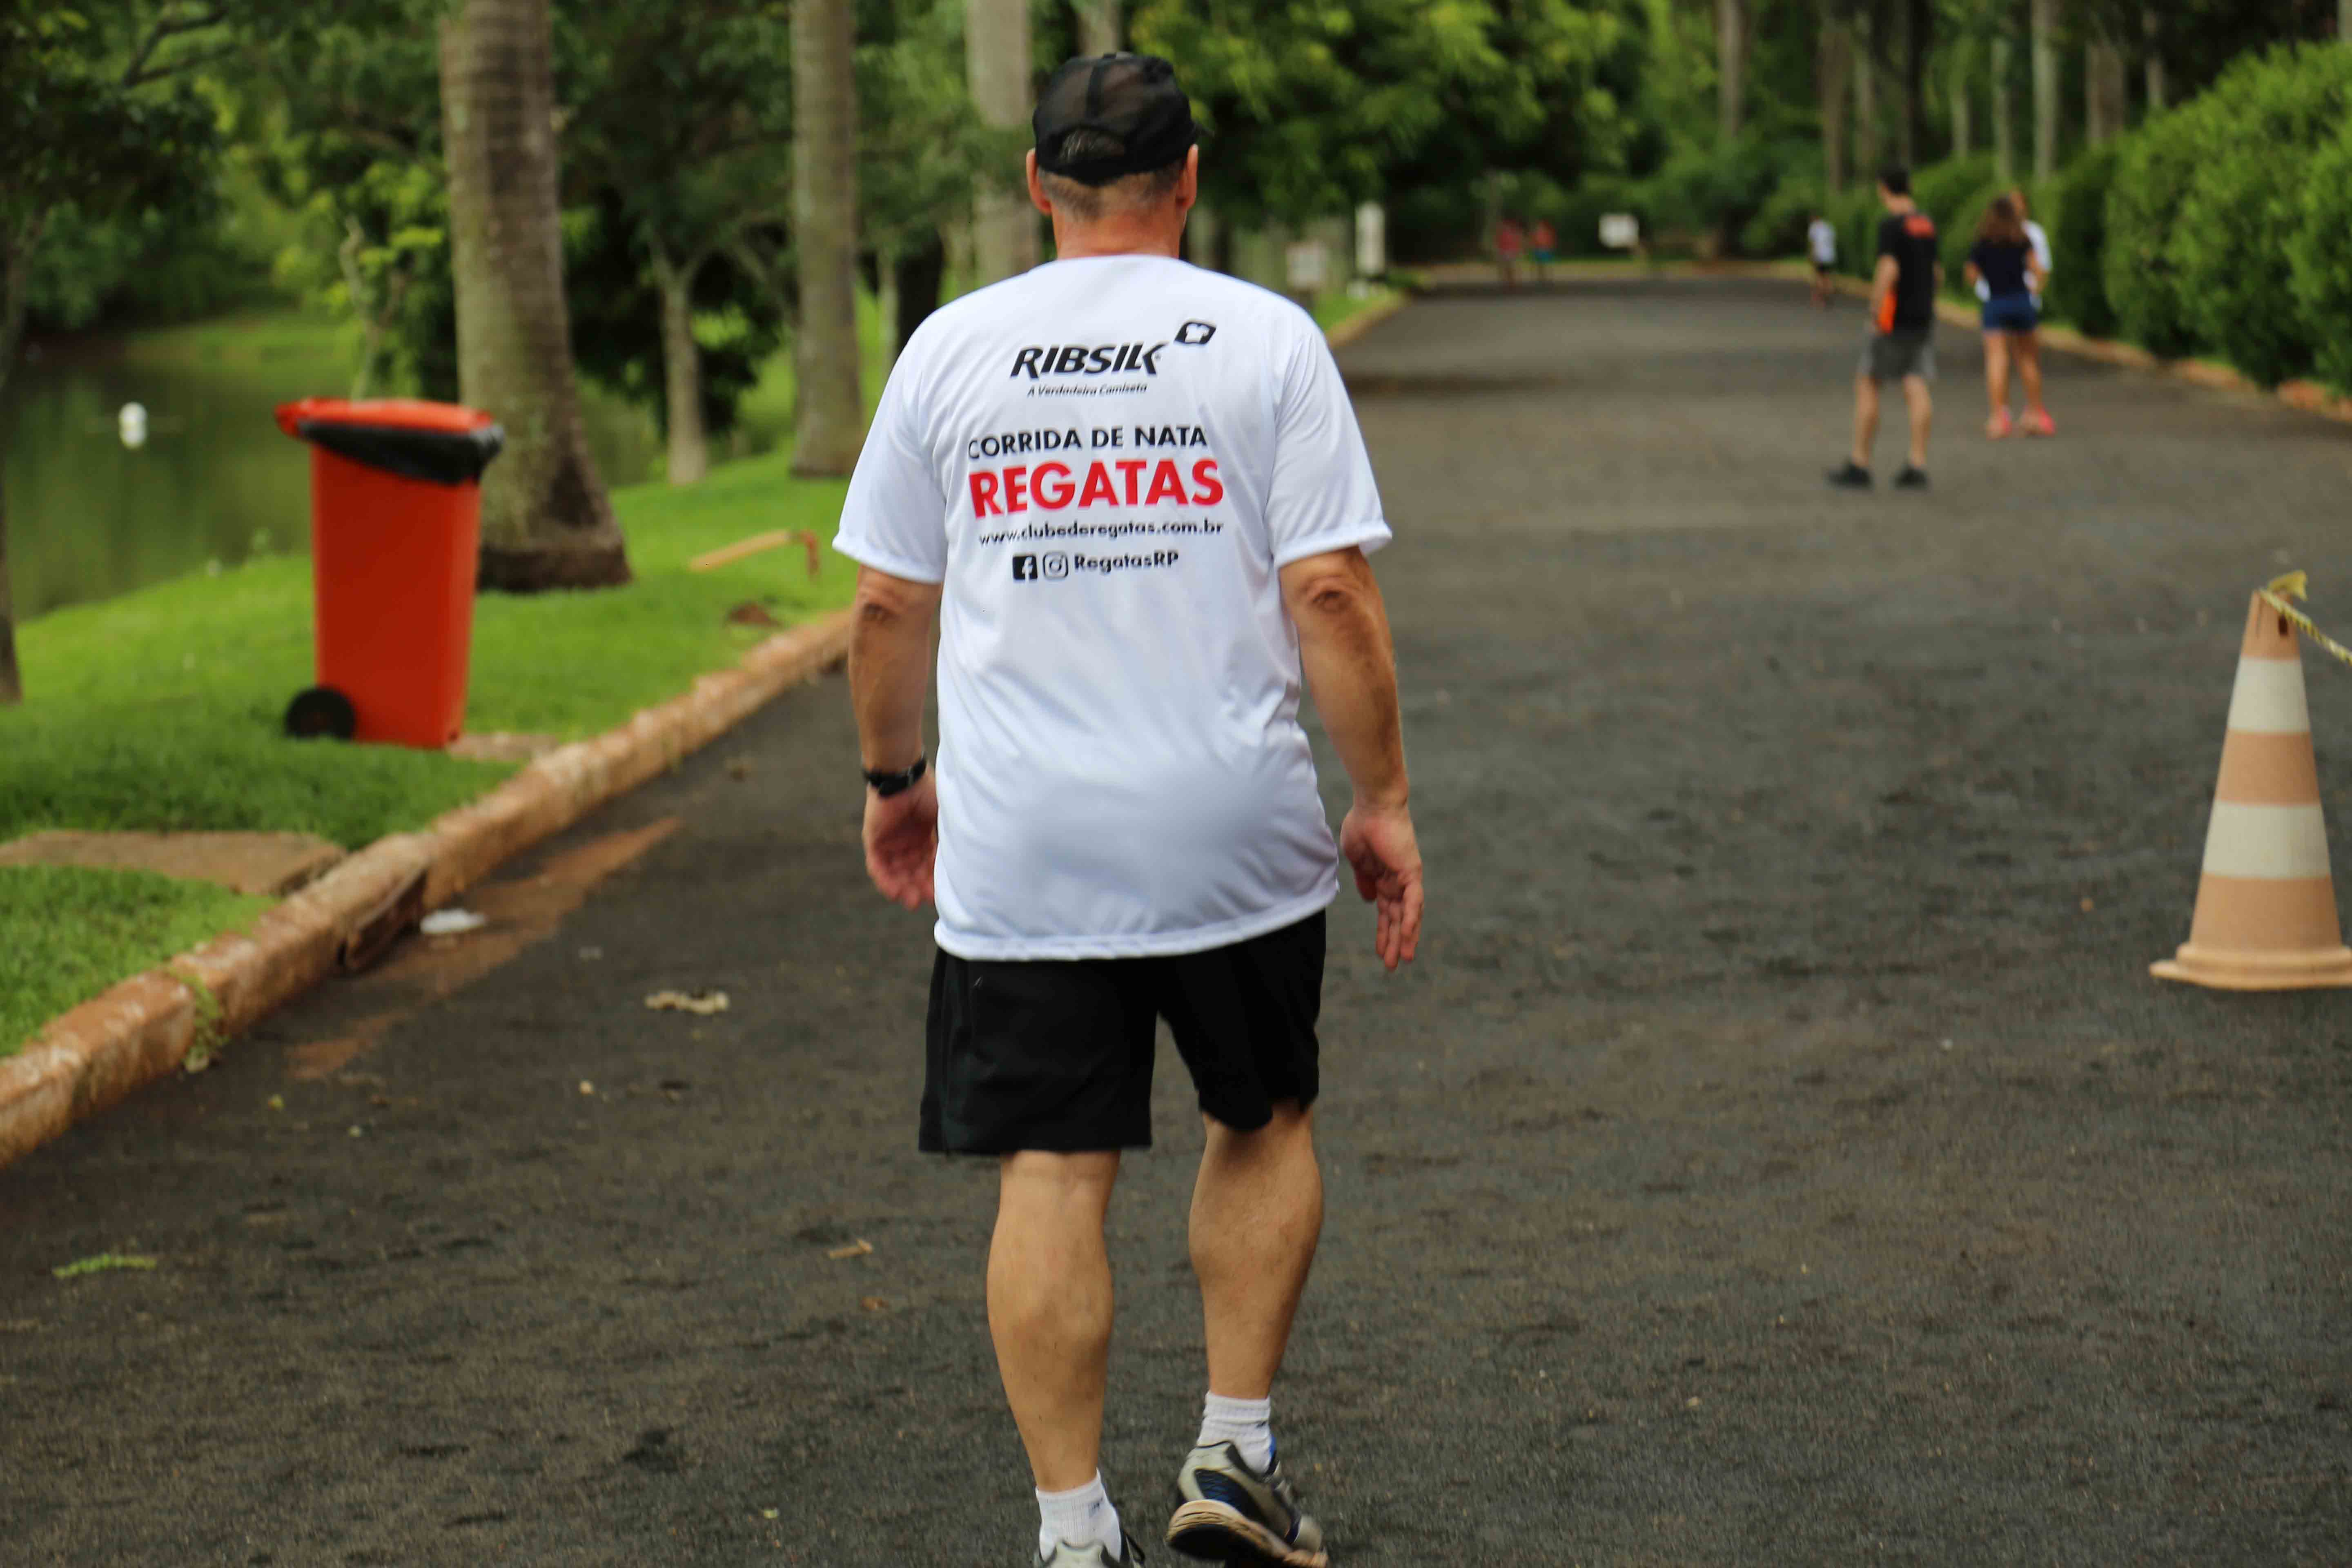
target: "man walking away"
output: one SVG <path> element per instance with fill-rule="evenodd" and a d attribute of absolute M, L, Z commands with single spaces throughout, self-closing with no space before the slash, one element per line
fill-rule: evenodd
<path fill-rule="evenodd" d="M 1865 346 L 1857 374 L 1853 447 L 1848 461 L 1828 476 L 1832 484 L 1844 489 L 1868 489 L 1872 482 L 1870 462 L 1879 418 L 1880 385 L 1888 379 L 1901 382 L 1909 416 L 1908 461 L 1894 481 L 1897 489 L 1927 489 L 1927 447 L 1932 413 L 1929 384 L 1935 374 L 1933 344 L 1934 302 L 1940 278 L 1936 225 L 1910 197 L 1908 169 L 1892 165 L 1879 177 L 1878 195 L 1886 214 L 1879 225 L 1876 261 L 1870 306 L 1873 335 Z"/>
<path fill-rule="evenodd" d="M 1054 226 L 1057 260 L 944 306 L 913 334 L 892 372 L 846 498 L 837 547 L 861 563 L 850 672 L 867 785 L 864 847 L 877 888 L 904 906 L 938 905 L 919 1146 L 997 1159 L 1001 1201 L 987 1269 L 988 1316 L 1004 1389 L 1034 1474 L 1045 1568 L 1099 1568 L 1134 1556 L 1098 1469 L 1113 1300 L 1103 1225 L 1123 1150 L 1148 1147 L 1155 1028 L 1165 1017 L 1195 1084 L 1206 1134 L 1189 1225 L 1202 1302 L 1209 1390 L 1197 1447 L 1181 1462 L 1168 1539 L 1181 1552 L 1222 1563 L 1322 1568 L 1325 1544 L 1276 1458 L 1269 1398 L 1320 1232 L 1322 1188 L 1311 1136 L 1326 918 L 1343 856 L 1377 913 L 1376 952 L 1391 970 L 1414 957 L 1423 903 L 1387 619 L 1365 553 L 1390 539 L 1366 451 L 1335 363 L 1309 317 L 1278 296 L 1176 259 L 1199 176 L 1192 118 L 1166 60 L 1115 54 L 1065 64 L 1039 100 L 1028 186 Z M 1355 795 L 1335 846 L 1297 706 L 1308 689 Z M 940 620 L 939 767 L 926 773 L 921 735 L 933 616 Z"/>
<path fill-rule="evenodd" d="M 1832 300 L 1832 276 L 1836 259 L 1836 230 L 1824 215 L 1816 212 L 1808 226 L 1808 246 L 1812 272 L 1812 296 L 1815 308 L 1827 309 Z"/>

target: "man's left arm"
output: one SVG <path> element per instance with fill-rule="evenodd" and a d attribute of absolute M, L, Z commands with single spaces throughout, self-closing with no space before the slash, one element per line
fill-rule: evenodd
<path fill-rule="evenodd" d="M 853 614 L 848 674 L 864 769 L 872 772 L 903 773 L 923 755 L 922 725 L 940 584 L 899 577 L 861 565 Z M 911 910 L 933 898 L 938 814 L 936 781 L 928 772 L 913 786 L 886 797 L 867 787 L 863 836 L 868 874 L 882 894 Z"/>

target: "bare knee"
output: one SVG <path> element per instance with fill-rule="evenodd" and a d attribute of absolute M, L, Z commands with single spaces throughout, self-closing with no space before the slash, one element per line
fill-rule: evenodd
<path fill-rule="evenodd" d="M 1092 1210 L 1097 1214 L 1106 1207 L 1120 1165 L 1118 1151 L 1067 1152 L 1024 1151 L 1003 1154 L 1000 1163 L 1000 1209 L 1043 1215 Z"/>

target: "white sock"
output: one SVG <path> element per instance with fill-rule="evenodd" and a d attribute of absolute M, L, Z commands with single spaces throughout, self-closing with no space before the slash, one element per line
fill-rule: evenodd
<path fill-rule="evenodd" d="M 1114 1562 L 1123 1557 L 1122 1537 L 1118 1515 L 1108 1498 L 1099 1471 L 1090 1482 L 1080 1488 L 1060 1492 L 1035 1491 L 1042 1520 L 1039 1534 L 1039 1556 L 1050 1556 L 1058 1542 L 1081 1548 L 1097 1544 L 1106 1546 Z"/>
<path fill-rule="evenodd" d="M 1270 1427 L 1271 1399 L 1247 1400 L 1226 1398 L 1212 1392 L 1205 1396 L 1204 1415 L 1197 1446 L 1207 1446 L 1220 1442 L 1233 1442 L 1244 1460 L 1261 1473 L 1268 1469 L 1276 1448 Z"/>

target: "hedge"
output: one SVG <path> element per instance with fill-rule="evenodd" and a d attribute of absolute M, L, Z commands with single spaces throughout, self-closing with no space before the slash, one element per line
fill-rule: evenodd
<path fill-rule="evenodd" d="M 2311 369 L 2315 342 L 2293 288 L 2287 242 L 2300 227 L 2312 155 L 2335 138 L 2352 100 L 2352 47 L 2324 45 L 2282 48 L 2233 66 L 2210 90 L 2211 111 L 2195 120 L 2199 156 L 2167 248 L 2180 280 L 2184 312 L 2198 339 L 2257 380 L 2270 385 Z"/>
<path fill-rule="evenodd" d="M 2045 301 L 2051 313 L 2064 318 L 2090 335 L 2106 338 L 2116 331 L 2116 315 L 2108 295 L 2103 261 L 2105 251 L 2106 208 L 2121 151 L 2113 143 L 2085 153 L 2060 176 L 2055 212 L 2045 224 L 2051 238 L 2054 264 Z M 2057 257 L 2070 258 L 2071 265 L 2058 266 Z"/>
<path fill-rule="evenodd" d="M 2316 373 L 2338 387 L 2352 388 L 2352 121 L 2347 121 L 2331 142 L 2321 149 L 2309 166 L 2295 228 L 2287 245 L 2293 294 L 2305 321 L 2324 329 L 2312 332 Z"/>

